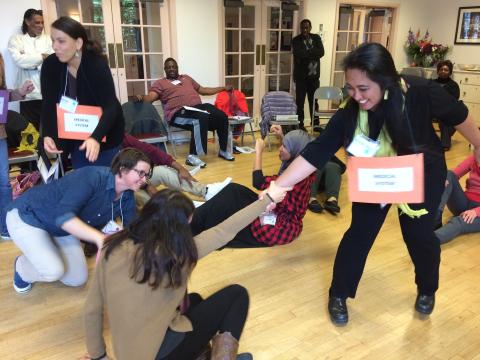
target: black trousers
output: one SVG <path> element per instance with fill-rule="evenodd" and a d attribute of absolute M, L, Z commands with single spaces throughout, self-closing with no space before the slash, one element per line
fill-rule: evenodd
<path fill-rule="evenodd" d="M 454 127 L 444 125 L 440 120 L 438 123 L 440 131 L 440 136 L 442 147 L 445 149 L 450 149 L 451 145 L 451 138 L 455 132 L 456 131 Z"/>
<path fill-rule="evenodd" d="M 193 331 L 185 333 L 183 341 L 171 352 L 166 357 L 160 358 L 169 360 L 192 359 L 198 356 L 217 332 L 230 332 L 238 341 L 242 333 L 246 321 L 249 305 L 249 296 L 247 290 L 243 287 L 239 285 L 231 285 L 220 290 L 204 300 L 192 302 L 186 315 L 190 320 L 193 327 Z"/>
<path fill-rule="evenodd" d="M 228 118 L 226 114 L 210 103 L 196 105 L 193 107 L 203 110 L 208 111 L 208 114 L 206 113 L 182 109 L 178 111 L 173 115 L 172 120 L 175 126 L 191 131 L 190 150 L 190 154 L 204 155 L 199 151 L 197 151 L 200 142 L 204 154 L 207 154 L 208 132 L 213 130 L 217 132 L 219 140 L 219 146 L 222 151 L 227 151 L 228 133 Z M 185 118 L 198 120 L 198 123 L 193 123 L 190 121 L 186 123 L 175 118 Z"/>
<path fill-rule="evenodd" d="M 229 217 L 245 207 L 258 200 L 258 194 L 241 184 L 231 183 L 211 199 L 199 207 L 195 209 L 191 223 L 192 232 L 194 236 L 219 224 Z M 238 235 L 224 247 L 233 248 L 240 248 L 263 247 L 266 245 L 257 241 L 250 230 L 250 224 L 236 234 Z"/>
<path fill-rule="evenodd" d="M 42 104 L 42 100 L 31 100 L 27 101 L 20 101 L 20 114 L 26 118 L 29 122 L 33 124 L 37 131 L 40 131 L 40 120 Z"/>
<path fill-rule="evenodd" d="M 425 199 L 423 204 L 410 204 L 411 209 L 418 209 L 425 208 L 429 213 L 418 218 L 411 218 L 404 214 L 399 217 L 402 235 L 415 268 L 415 280 L 419 294 L 433 295 L 438 288 L 440 257 L 440 243 L 433 230 L 435 218 L 443 191 L 446 177 L 446 167 L 443 159 L 443 164 L 429 167 L 425 172 Z M 364 269 L 368 254 L 382 226 L 389 209 L 389 205 L 382 209 L 379 204 L 352 203 L 352 218 L 350 227 L 343 236 L 336 254 L 330 291 L 330 295 L 343 298 L 349 297 L 354 298 Z"/>
<path fill-rule="evenodd" d="M 312 113 L 313 103 L 313 99 L 315 91 L 319 86 L 319 78 L 308 78 L 300 80 L 295 80 L 296 96 L 296 102 L 298 119 L 301 127 L 304 126 L 304 117 L 305 119 L 304 109 L 305 97 L 307 96 L 308 100 L 310 116 L 313 125 L 319 125 L 314 123 L 313 112 Z M 315 101 L 315 107 L 317 110 L 318 106 Z"/>

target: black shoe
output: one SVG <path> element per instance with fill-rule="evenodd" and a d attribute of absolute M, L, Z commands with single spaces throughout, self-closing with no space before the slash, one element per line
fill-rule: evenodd
<path fill-rule="evenodd" d="M 309 202 L 308 207 L 309 210 L 315 213 L 322 213 L 323 211 L 323 207 L 316 199 Z"/>
<path fill-rule="evenodd" d="M 336 325 L 343 325 L 347 324 L 348 320 L 348 312 L 346 303 L 346 299 L 330 296 L 328 304 L 328 309 L 331 321 Z"/>
<path fill-rule="evenodd" d="M 338 205 L 338 204 L 337 200 L 333 200 L 329 201 L 326 201 L 323 206 L 325 209 L 326 210 L 332 214 L 335 215 L 340 212 L 340 208 Z"/>
<path fill-rule="evenodd" d="M 237 148 L 237 146 L 233 146 L 233 154 L 241 154 L 241 153 Z"/>
<path fill-rule="evenodd" d="M 435 295 L 430 296 L 426 295 L 418 294 L 416 299 L 415 306 L 415 310 L 420 313 L 428 315 L 431 314 L 434 308 L 435 302 Z"/>

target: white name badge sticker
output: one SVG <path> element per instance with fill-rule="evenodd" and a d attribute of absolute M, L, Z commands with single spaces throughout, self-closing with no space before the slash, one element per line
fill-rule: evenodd
<path fill-rule="evenodd" d="M 261 225 L 270 225 L 275 226 L 276 222 L 276 214 L 272 212 L 268 212 L 270 213 L 266 213 L 260 216 L 260 219 Z"/>
<path fill-rule="evenodd" d="M 402 167 L 400 168 L 386 168 L 368 169 L 362 168 L 358 169 L 358 190 L 361 191 L 390 192 L 409 192 L 413 191 L 414 185 L 414 171 L 413 167 Z"/>
<path fill-rule="evenodd" d="M 68 113 L 64 113 L 64 119 L 65 131 L 72 132 L 86 133 L 90 134 L 93 133 L 99 122 L 99 117 L 96 115 L 88 114 Z"/>
<path fill-rule="evenodd" d="M 78 103 L 79 102 L 74 99 L 70 98 L 66 96 L 62 96 L 59 105 L 59 107 L 67 112 L 74 113 L 76 110 Z"/>
<path fill-rule="evenodd" d="M 111 220 L 102 228 L 102 231 L 103 233 L 108 235 L 113 234 L 123 229 L 121 225 L 117 224 L 115 221 Z"/>
<path fill-rule="evenodd" d="M 351 154 L 357 157 L 370 157 L 374 156 L 379 149 L 380 145 L 379 141 L 375 141 L 361 134 L 355 136 L 355 137 L 346 150 Z"/>
<path fill-rule="evenodd" d="M 174 85 L 182 84 L 181 83 L 181 81 L 179 80 L 174 80 L 170 82 Z"/>

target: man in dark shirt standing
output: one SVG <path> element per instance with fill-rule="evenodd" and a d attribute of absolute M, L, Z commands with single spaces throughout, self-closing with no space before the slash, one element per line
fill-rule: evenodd
<path fill-rule="evenodd" d="M 313 119 L 313 99 L 315 90 L 319 87 L 320 67 L 320 59 L 324 54 L 324 49 L 320 35 L 310 33 L 312 28 L 310 20 L 303 19 L 300 24 L 301 33 L 292 39 L 294 63 L 294 80 L 296 87 L 296 100 L 298 119 L 300 123 L 300 129 L 305 130 L 304 123 L 304 108 L 305 96 L 308 95 L 309 110 L 312 121 Z"/>

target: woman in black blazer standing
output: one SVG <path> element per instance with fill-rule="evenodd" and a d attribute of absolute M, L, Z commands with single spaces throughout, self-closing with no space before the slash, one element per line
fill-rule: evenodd
<path fill-rule="evenodd" d="M 41 121 L 43 132 L 43 142 L 44 148 L 48 153 L 70 155 L 73 167 L 78 168 L 88 165 L 109 166 L 113 158 L 120 148 L 124 132 L 124 121 L 121 106 L 116 96 L 112 75 L 101 49 L 97 44 L 89 41 L 84 27 L 78 22 L 68 17 L 61 17 L 52 23 L 51 36 L 55 53 L 49 56 L 44 62 L 41 73 L 41 88 L 43 96 L 42 115 Z M 102 112 L 99 122 L 89 137 L 85 140 L 69 140 L 59 138 L 57 127 L 57 105 L 74 113 L 75 105 L 67 109 L 64 103 L 84 105 L 100 107 Z"/>

